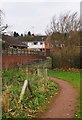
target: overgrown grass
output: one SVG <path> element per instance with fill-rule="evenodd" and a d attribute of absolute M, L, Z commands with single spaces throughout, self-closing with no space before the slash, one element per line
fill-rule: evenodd
<path fill-rule="evenodd" d="M 71 71 L 67 70 L 63 70 L 55 69 L 54 70 L 50 70 L 48 71 L 48 75 L 54 77 L 59 78 L 59 79 L 67 81 L 74 85 L 77 89 L 79 92 L 80 90 L 80 72 Z M 80 104 L 79 106 L 80 102 L 79 104 L 80 98 L 80 97 L 79 95 L 78 102 L 78 106 L 76 107 L 78 107 L 75 114 L 75 117 L 80 118 Z M 81 106 L 82 106 L 82 105 L 81 104 Z M 82 108 L 81 107 L 81 109 L 82 109 Z"/>
<path fill-rule="evenodd" d="M 56 91 L 57 91 L 57 87 L 55 83 L 54 82 L 49 80 L 48 82 L 47 79 L 45 77 L 41 76 L 40 76 L 29 74 L 29 76 L 28 77 L 25 71 L 26 70 L 16 69 L 14 70 L 7 70 L 9 71 L 4 70 L 2 74 L 3 86 L 2 85 L 3 95 L 2 107 L 3 109 L 3 116 L 2 114 L 3 119 L 8 118 L 32 118 L 37 117 L 39 113 L 43 111 L 47 108 L 47 104 L 49 101 L 50 96 L 53 96 Z M 29 90 L 27 89 L 24 95 L 24 97 L 21 103 L 21 105 L 18 104 L 19 99 L 20 97 L 20 93 L 25 79 L 29 79 L 29 80 L 32 90 L 33 93 L 31 97 L 31 95 Z"/>

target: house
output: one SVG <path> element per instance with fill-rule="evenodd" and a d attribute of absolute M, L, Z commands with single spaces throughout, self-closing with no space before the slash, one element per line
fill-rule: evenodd
<path fill-rule="evenodd" d="M 22 43 L 27 45 L 28 46 L 28 50 L 37 51 L 41 52 L 42 54 L 47 55 L 51 52 L 50 51 L 47 41 L 46 43 L 47 37 L 48 36 L 34 36 L 33 39 L 29 40 L 28 38 L 28 41 L 23 41 Z M 47 53 L 47 51 L 48 51 L 48 52 Z"/>
<path fill-rule="evenodd" d="M 27 36 L 23 37 L 23 36 L 14 37 L 6 35 L 6 37 L 4 34 L 2 38 L 3 40 L 8 46 L 8 48 L 13 49 L 24 49 L 28 50 L 28 52 L 29 54 L 31 50 L 32 51 L 35 52 L 33 51 L 37 52 L 36 51 L 41 53 L 41 55 L 45 55 L 46 56 L 47 54 L 47 57 L 50 53 L 49 43 L 47 41 L 47 36 Z"/>

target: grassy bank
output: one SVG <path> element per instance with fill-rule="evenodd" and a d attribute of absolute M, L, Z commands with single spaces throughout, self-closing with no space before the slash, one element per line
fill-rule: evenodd
<path fill-rule="evenodd" d="M 80 88 L 80 72 L 71 71 L 67 70 L 62 70 L 54 69 L 53 71 L 51 70 L 48 71 L 48 75 L 54 77 L 67 81 L 71 83 L 78 88 Z"/>
<path fill-rule="evenodd" d="M 27 75 L 25 71 L 26 70 L 20 69 L 15 69 L 13 70 L 4 70 L 2 74 L 2 78 L 3 84 L 2 89 L 3 95 L 3 99 L 2 103 L 3 113 L 2 115 L 3 119 L 8 118 L 32 118 L 37 117 L 38 113 L 39 113 L 43 111 L 47 108 L 47 104 L 49 101 L 50 96 L 51 96 L 57 91 L 57 87 L 54 82 L 49 80 L 49 81 L 46 80 L 48 79 L 42 76 L 38 76 L 37 74 L 31 74 Z M 25 79 L 28 79 L 32 90 L 32 96 L 29 90 L 28 89 L 27 87 L 25 94 L 24 93 L 24 97 L 22 101 L 20 106 L 18 103 L 20 97 L 20 93 L 22 89 L 24 82 Z"/>
<path fill-rule="evenodd" d="M 48 73 L 49 76 L 55 77 L 60 79 L 63 80 L 70 82 L 72 84 L 80 91 L 80 72 L 71 71 L 67 70 L 63 70 L 56 69 L 52 70 L 49 70 Z M 80 96 L 78 99 L 78 107 L 76 111 L 75 116 L 78 118 L 80 118 L 80 109 L 79 111 L 80 107 L 79 103 L 80 99 Z"/>

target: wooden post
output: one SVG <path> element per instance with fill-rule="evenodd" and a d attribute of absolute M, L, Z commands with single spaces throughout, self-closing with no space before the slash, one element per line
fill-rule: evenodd
<path fill-rule="evenodd" d="M 7 56 L 8 54 L 8 47 L 7 49 Z"/>
<path fill-rule="evenodd" d="M 17 56 L 18 54 L 18 47 L 17 49 Z"/>
<path fill-rule="evenodd" d="M 40 76 L 40 70 L 38 65 L 37 71 L 37 75 Z"/>
<path fill-rule="evenodd" d="M 13 47 L 11 51 L 12 53 L 13 56 Z"/>
<path fill-rule="evenodd" d="M 47 81 L 48 83 L 47 78 L 47 67 L 45 70 L 45 80 L 46 80 L 45 84 L 47 87 Z"/>
<path fill-rule="evenodd" d="M 21 103 L 21 101 L 23 98 L 25 91 L 26 88 L 28 84 L 28 80 L 25 80 L 24 83 L 20 96 L 19 102 L 17 103 Z"/>
<path fill-rule="evenodd" d="M 25 79 L 24 84 L 22 88 L 21 95 L 20 93 L 20 98 L 18 103 L 20 104 L 23 98 L 26 88 L 27 86 L 32 96 L 32 90 L 30 84 L 28 80 L 26 80 Z"/>
<path fill-rule="evenodd" d="M 28 88 L 32 96 L 32 91 L 29 81 L 28 82 Z"/>
<path fill-rule="evenodd" d="M 45 70 L 46 78 L 47 76 L 47 67 Z"/>
<path fill-rule="evenodd" d="M 28 56 L 28 49 L 26 49 L 27 53 Z"/>
<path fill-rule="evenodd" d="M 54 60 L 53 56 L 51 56 L 52 58 L 52 70 L 54 67 L 54 62 L 53 64 Z"/>
<path fill-rule="evenodd" d="M 21 56 L 22 54 L 22 48 L 21 50 Z"/>

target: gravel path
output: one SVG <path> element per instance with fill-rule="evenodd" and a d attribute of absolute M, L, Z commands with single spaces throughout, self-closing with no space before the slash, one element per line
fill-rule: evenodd
<path fill-rule="evenodd" d="M 59 80 L 60 79 L 50 77 L 49 79 L 53 80 L 54 82 L 58 84 L 59 92 L 56 96 L 54 96 L 48 108 L 41 116 L 41 118 L 74 118 L 74 114 L 76 109 L 77 101 L 78 94 L 77 89 L 73 87 L 70 83 L 66 82 L 67 81 Z"/>

